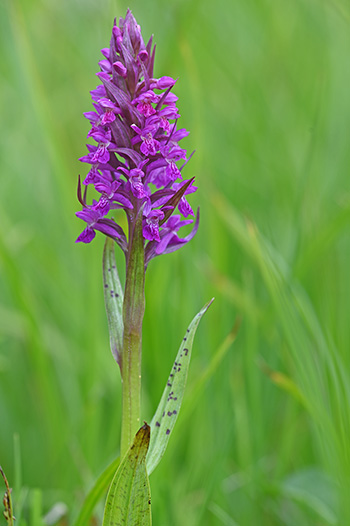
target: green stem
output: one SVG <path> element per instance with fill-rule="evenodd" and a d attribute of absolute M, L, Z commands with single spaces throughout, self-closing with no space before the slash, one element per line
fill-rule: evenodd
<path fill-rule="evenodd" d="M 144 287 L 145 276 L 144 263 L 144 241 L 142 233 L 142 212 L 140 212 L 133 229 L 130 233 L 129 244 L 129 252 L 127 262 L 125 291 L 123 309 L 124 332 L 121 368 L 122 378 L 122 422 L 121 445 L 121 459 L 133 441 L 135 435 L 140 427 L 141 363 L 142 324 L 145 306 Z"/>

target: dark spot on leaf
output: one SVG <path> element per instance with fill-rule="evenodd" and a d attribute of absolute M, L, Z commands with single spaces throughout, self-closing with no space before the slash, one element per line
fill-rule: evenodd
<path fill-rule="evenodd" d="M 173 400 L 173 391 L 169 393 L 169 395 L 167 399 L 168 403 L 172 398 Z"/>
<path fill-rule="evenodd" d="M 187 329 L 187 333 L 191 332 L 189 331 L 191 330 Z"/>
<path fill-rule="evenodd" d="M 108 284 L 106 282 L 104 285 L 105 288 L 108 288 Z"/>
<path fill-rule="evenodd" d="M 189 351 L 186 347 L 184 350 L 185 356 L 187 356 Z"/>
<path fill-rule="evenodd" d="M 149 505 L 151 505 L 151 499 L 149 499 L 148 502 Z"/>
<path fill-rule="evenodd" d="M 186 341 L 188 339 L 185 337 L 184 336 L 183 341 Z"/>
<path fill-rule="evenodd" d="M 155 424 L 156 427 L 160 427 L 160 424 L 157 420 Z"/>
<path fill-rule="evenodd" d="M 177 414 L 177 410 L 174 410 L 173 413 L 174 415 Z"/>
<path fill-rule="evenodd" d="M 170 433 L 170 429 L 167 429 L 166 431 L 166 435 L 169 435 Z"/>
<path fill-rule="evenodd" d="M 172 383 L 171 385 L 168 381 L 167 384 L 167 386 L 170 387 L 172 387 Z"/>
<path fill-rule="evenodd" d="M 167 414 L 169 417 L 172 416 L 172 412 L 168 411 Z"/>

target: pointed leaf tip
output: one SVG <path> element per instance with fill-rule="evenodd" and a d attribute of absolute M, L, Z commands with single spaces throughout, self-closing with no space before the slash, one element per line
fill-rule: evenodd
<path fill-rule="evenodd" d="M 203 310 L 205 309 L 205 313 L 214 301 L 215 299 L 215 298 L 214 296 L 203 308 L 202 310 Z"/>

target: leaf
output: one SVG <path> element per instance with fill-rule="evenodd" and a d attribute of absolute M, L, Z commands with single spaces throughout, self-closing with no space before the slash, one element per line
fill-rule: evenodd
<path fill-rule="evenodd" d="M 99 477 L 87 495 L 83 504 L 83 506 L 75 523 L 74 522 L 74 526 L 86 526 L 89 522 L 95 507 L 99 501 L 105 494 L 108 488 L 119 465 L 120 461 L 119 457 L 109 465 Z"/>
<path fill-rule="evenodd" d="M 158 407 L 150 425 L 151 427 L 151 437 L 149 449 L 146 462 L 148 474 L 152 473 L 160 461 L 166 449 L 172 431 L 175 425 L 182 402 L 186 384 L 194 336 L 199 323 L 202 317 L 215 298 L 208 302 L 194 318 L 189 326 L 181 344 Z"/>
<path fill-rule="evenodd" d="M 150 437 L 150 428 L 146 423 L 138 431 L 132 444 L 125 455 L 114 477 L 108 493 L 105 508 L 103 522 L 103 526 L 151 526 L 151 502 L 149 482 L 147 473 L 145 460 L 149 445 Z"/>
<path fill-rule="evenodd" d="M 103 256 L 103 272 L 104 294 L 105 304 L 107 315 L 110 338 L 110 345 L 112 353 L 119 366 L 123 341 L 123 292 L 116 266 L 114 246 L 114 241 L 107 237 L 105 242 Z"/>

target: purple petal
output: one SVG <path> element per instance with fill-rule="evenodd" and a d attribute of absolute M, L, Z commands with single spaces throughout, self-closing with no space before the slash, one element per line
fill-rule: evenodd
<path fill-rule="evenodd" d="M 102 220 L 95 224 L 94 228 L 104 234 L 109 236 L 110 237 L 115 238 L 119 238 L 120 236 L 116 229 L 111 220 L 108 220 L 104 221 Z"/>
<path fill-rule="evenodd" d="M 99 63 L 98 63 L 101 68 L 102 71 L 109 73 L 111 72 L 111 65 L 109 61 L 109 60 L 104 59 L 104 60 L 99 61 Z"/>
<path fill-rule="evenodd" d="M 76 238 L 76 243 L 81 242 L 85 243 L 89 243 L 94 239 L 95 235 L 96 235 L 94 230 L 92 228 L 88 227 L 78 236 L 77 240 Z"/>
<path fill-rule="evenodd" d="M 178 207 L 179 210 L 184 217 L 188 217 L 190 215 L 194 215 L 193 209 L 191 207 L 185 197 L 182 197 L 179 202 Z"/>
<path fill-rule="evenodd" d="M 110 51 L 109 48 L 103 48 L 102 47 L 101 52 L 105 57 L 106 59 L 110 59 L 109 58 Z"/>
<path fill-rule="evenodd" d="M 172 232 L 168 232 L 170 233 L 166 233 L 161 239 L 158 245 L 156 246 L 155 251 L 156 254 L 159 255 L 165 251 L 172 238 L 174 237 L 174 233 Z"/>
<path fill-rule="evenodd" d="M 124 78 L 126 78 L 127 74 L 127 70 L 125 66 L 122 62 L 118 61 L 117 61 L 113 63 L 113 66 L 116 72 Z"/>
<path fill-rule="evenodd" d="M 161 89 L 166 89 L 173 86 L 176 82 L 177 81 L 172 78 L 167 76 L 164 76 L 158 79 L 153 79 L 152 84 L 152 88 Z"/>
<path fill-rule="evenodd" d="M 159 226 L 155 224 L 149 223 L 145 223 L 143 226 L 143 237 L 148 240 L 151 240 L 160 241 L 159 234 Z"/>

